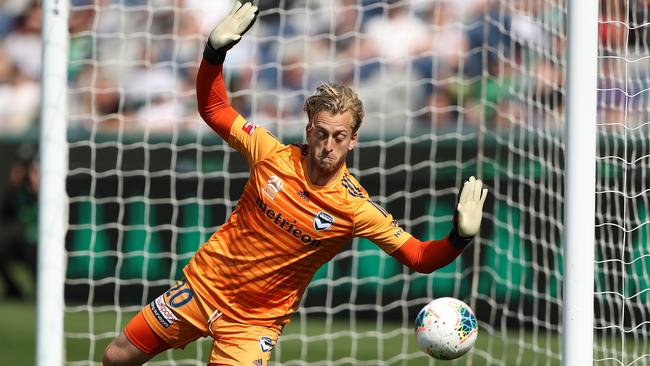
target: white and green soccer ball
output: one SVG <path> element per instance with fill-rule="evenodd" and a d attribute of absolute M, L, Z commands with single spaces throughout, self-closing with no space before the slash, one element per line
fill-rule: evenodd
<path fill-rule="evenodd" d="M 421 350 L 436 359 L 449 360 L 460 357 L 469 351 L 475 343 L 478 333 L 477 320 L 471 308 L 463 302 L 457 299 L 449 297 L 443 297 L 432 301 L 421 309 L 415 321 L 415 332 L 418 344 Z"/>

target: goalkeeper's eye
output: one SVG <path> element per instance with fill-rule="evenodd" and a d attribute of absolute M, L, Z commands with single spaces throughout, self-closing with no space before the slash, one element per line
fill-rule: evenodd
<path fill-rule="evenodd" d="M 315 138 L 321 141 L 327 140 L 327 139 L 331 138 L 335 144 L 339 144 L 344 143 L 347 137 L 347 132 L 342 130 L 336 131 L 331 133 L 325 129 L 319 127 L 315 127 L 314 133 Z"/>
<path fill-rule="evenodd" d="M 328 138 L 325 132 L 321 130 L 317 130 L 316 135 L 317 138 L 321 140 Z"/>
<path fill-rule="evenodd" d="M 344 142 L 346 137 L 344 134 L 340 134 L 342 135 L 336 135 L 334 138 L 335 142 L 340 143 Z"/>

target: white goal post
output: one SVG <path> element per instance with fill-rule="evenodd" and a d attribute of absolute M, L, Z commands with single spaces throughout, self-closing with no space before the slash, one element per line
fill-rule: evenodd
<path fill-rule="evenodd" d="M 233 106 L 251 121 L 266 127 L 285 143 L 302 142 L 306 120 L 300 107 L 319 81 L 335 80 L 357 89 L 367 112 L 357 145 L 347 165 L 375 201 L 399 219 L 399 224 L 420 239 L 439 239 L 448 233 L 460 184 L 476 173 L 490 189 L 480 236 L 455 262 L 429 275 L 412 272 L 365 240 L 355 239 L 316 273 L 297 312 L 272 353 L 273 365 L 435 365 L 416 345 L 412 323 L 419 309 L 435 297 L 452 296 L 471 304 L 477 315 L 480 333 L 473 351 L 450 365 L 639 365 L 650 361 L 650 248 L 650 91 L 650 5 L 626 0 L 284 0 L 253 0 L 261 9 L 257 23 L 227 56 L 223 72 Z M 43 100 L 41 112 L 40 162 L 37 365 L 100 365 L 103 350 L 138 310 L 175 282 L 194 251 L 223 223 L 234 208 L 249 173 L 245 162 L 202 122 L 196 111 L 195 76 L 208 32 L 233 1 L 171 0 L 43 0 Z M 183 350 L 166 351 L 149 362 L 153 365 L 204 365 L 211 341 L 201 340 Z"/>
<path fill-rule="evenodd" d="M 36 364 L 41 365 L 61 365 L 65 363 L 64 348 L 64 293 L 65 271 L 65 238 L 67 226 L 68 203 L 66 189 L 66 179 L 68 172 L 68 160 L 67 127 L 68 123 L 67 102 L 68 85 L 67 80 L 68 48 L 69 40 L 68 25 L 69 1 L 42 1 L 43 24 L 42 29 L 42 98 L 40 116 L 40 167 L 38 232 L 37 309 Z"/>
<path fill-rule="evenodd" d="M 566 165 L 564 247 L 564 268 L 562 321 L 562 364 L 566 366 L 582 364 L 587 365 L 593 364 L 594 314 L 594 300 L 595 216 L 597 112 L 598 2 L 587 0 L 574 0 L 568 2 L 567 85 L 567 102 L 565 144 Z"/>

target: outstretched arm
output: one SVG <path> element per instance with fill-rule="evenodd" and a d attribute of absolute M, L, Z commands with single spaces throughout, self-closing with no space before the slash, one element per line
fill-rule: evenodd
<path fill-rule="evenodd" d="M 403 264 L 419 272 L 430 273 L 437 269 L 444 267 L 455 259 L 472 240 L 479 230 L 482 217 L 482 210 L 487 194 L 487 188 L 483 188 L 482 181 L 476 179 L 472 176 L 464 184 L 453 220 L 452 230 L 446 239 L 422 242 L 414 238 L 411 238 L 391 254 Z"/>
<path fill-rule="evenodd" d="M 198 110 L 201 116 L 207 124 L 225 140 L 228 141 L 231 126 L 239 114 L 230 106 L 222 74 L 222 69 L 225 58 L 226 52 L 236 44 L 244 33 L 254 24 L 258 11 L 257 7 L 248 2 L 243 5 L 237 1 L 230 12 L 213 30 L 210 35 L 204 51 L 203 59 L 199 68 L 197 79 L 197 92 Z"/>

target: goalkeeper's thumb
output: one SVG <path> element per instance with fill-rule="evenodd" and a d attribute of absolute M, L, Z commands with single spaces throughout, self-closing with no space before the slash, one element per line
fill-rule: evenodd
<path fill-rule="evenodd" d="M 258 8 L 250 2 L 246 2 L 242 5 L 238 0 L 232 8 L 227 16 L 220 21 L 211 32 L 209 36 L 209 45 L 216 51 L 224 52 L 228 50 L 238 43 L 244 33 L 250 29 L 254 23 L 259 12 Z"/>
<path fill-rule="evenodd" d="M 460 196 L 454 220 L 454 227 L 450 236 L 451 240 L 453 245 L 455 241 L 458 246 L 464 246 L 468 244 L 474 236 L 478 233 L 482 219 L 483 207 L 487 194 L 487 188 L 483 188 L 483 184 L 481 180 L 472 176 L 464 184 Z"/>

